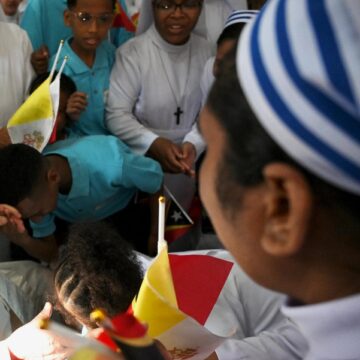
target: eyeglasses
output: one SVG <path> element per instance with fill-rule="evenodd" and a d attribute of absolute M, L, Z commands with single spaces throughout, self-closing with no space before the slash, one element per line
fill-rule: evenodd
<path fill-rule="evenodd" d="M 184 12 L 194 11 L 195 10 L 202 6 L 202 1 L 196 0 L 187 0 L 180 4 L 177 4 L 171 1 L 163 0 L 162 0 L 154 2 L 157 9 L 167 13 L 175 12 L 177 8 L 179 8 Z"/>
<path fill-rule="evenodd" d="M 105 13 L 97 15 L 95 15 L 85 12 L 76 12 L 72 11 L 72 14 L 77 18 L 80 23 L 81 24 L 87 26 L 91 24 L 96 20 L 98 26 L 107 26 L 111 24 L 114 18 L 114 14 L 112 13 Z"/>

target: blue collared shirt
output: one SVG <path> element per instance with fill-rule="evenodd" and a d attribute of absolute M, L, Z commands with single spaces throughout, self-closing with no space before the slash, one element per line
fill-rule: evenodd
<path fill-rule="evenodd" d="M 92 68 L 88 67 L 71 48 L 70 43 L 71 39 L 68 39 L 65 43 L 61 53 L 60 59 L 56 69 L 60 68 L 63 58 L 67 56 L 68 60 L 64 68 L 63 72 L 71 78 L 75 83 L 78 91 L 83 92 L 87 94 L 87 107 L 82 113 L 79 120 L 75 122 L 72 127 L 73 132 L 81 136 L 86 135 L 109 134 L 105 124 L 105 109 L 109 88 L 109 82 L 111 70 L 115 59 L 115 47 L 106 40 L 102 42 L 96 50 L 96 54 L 95 61 Z M 50 69 L 55 59 L 55 55 L 50 61 Z"/>
<path fill-rule="evenodd" d="M 54 154 L 59 155 L 67 159 L 72 173 L 72 185 L 70 191 L 66 196 L 59 193 L 56 211 L 44 217 L 40 223 L 31 223 L 33 230 L 33 236 L 36 238 L 48 236 L 54 233 L 55 229 L 54 218 L 56 216 L 71 223 L 101 220 L 126 207 L 135 194 L 137 190 L 149 193 L 154 193 L 160 189 L 163 179 L 163 173 L 159 164 L 151 159 L 134 153 L 122 142 L 117 138 L 113 136 L 98 135 L 64 140 L 48 145 L 43 154 L 48 155 Z"/>

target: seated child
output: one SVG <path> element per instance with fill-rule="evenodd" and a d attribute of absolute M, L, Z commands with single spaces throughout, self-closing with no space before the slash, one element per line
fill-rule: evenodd
<path fill-rule="evenodd" d="M 69 223 L 101 220 L 121 211 L 131 202 L 138 190 L 148 193 L 153 194 L 161 189 L 163 178 L 163 174 L 161 168 L 157 162 L 149 158 L 132 153 L 129 148 L 116 138 L 112 136 L 97 135 L 63 140 L 47 146 L 43 154 L 28 146 L 21 144 L 8 145 L 0 150 L 0 202 L 14 206 L 19 210 L 23 218 L 30 218 L 33 232 L 33 237 L 26 232 L 19 232 L 9 224 L 2 229 L 9 239 L 24 249 L 30 255 L 38 259 L 49 261 L 53 260 L 57 255 L 56 230 L 58 230 L 58 241 L 60 241 L 60 227 L 55 224 L 55 217 Z M 121 223 L 121 216 L 119 227 L 128 225 Z M 153 226 L 150 235 L 155 231 Z M 152 223 L 158 223 L 156 218 Z M 145 243 L 147 239 L 141 239 Z"/>
<path fill-rule="evenodd" d="M 79 329 L 84 326 L 89 329 L 97 326 L 89 320 L 89 315 L 95 308 L 103 308 L 111 317 L 126 310 L 139 290 L 142 280 L 143 272 L 149 265 L 149 260 L 141 254 L 135 254 L 114 229 L 103 223 L 74 224 L 70 229 L 68 240 L 60 252 L 59 261 L 54 278 L 57 306 L 69 323 Z M 282 316 L 279 309 L 284 297 L 265 289 L 252 282 L 238 266 L 234 264 L 226 283 L 205 326 L 214 332 L 220 328 L 224 322 L 230 327 L 236 330 L 232 338 L 217 349 L 217 358 L 226 360 L 235 359 L 251 350 L 253 355 L 255 347 L 257 355 L 256 359 L 302 359 L 302 337 L 295 327 Z M 209 250 L 184 253 L 180 255 L 192 254 L 212 256 L 233 262 L 228 252 L 221 250 Z"/>
<path fill-rule="evenodd" d="M 76 0 L 67 0 L 68 7 L 64 13 L 64 20 L 66 25 L 72 29 L 72 36 L 66 40 L 61 53 L 61 58 L 67 56 L 68 60 L 63 72 L 72 78 L 78 90 L 74 95 L 73 106 L 69 115 L 75 122 L 73 128 L 74 132 L 81 135 L 109 134 L 104 122 L 105 110 L 105 105 L 109 88 L 110 74 L 115 58 L 115 47 L 107 41 L 106 37 L 114 19 L 114 12 L 115 0 Z M 51 58 L 49 66 L 51 67 L 55 59 L 55 55 Z M 63 61 L 59 61 L 59 67 Z"/>

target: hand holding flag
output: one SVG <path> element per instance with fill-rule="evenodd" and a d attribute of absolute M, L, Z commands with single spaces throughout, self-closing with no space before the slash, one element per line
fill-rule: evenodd
<path fill-rule="evenodd" d="M 22 143 L 33 147 L 40 152 L 45 148 L 51 138 L 54 140 L 54 131 L 59 104 L 60 90 L 60 77 L 67 59 L 65 58 L 57 75 L 53 81 L 53 77 L 60 53 L 63 45 L 63 40 L 58 49 L 54 63 L 49 76 L 28 98 L 15 113 L 9 121 L 7 127 L 10 138 L 12 143 Z"/>
<path fill-rule="evenodd" d="M 206 329 L 204 325 L 210 314 L 233 266 L 231 262 L 209 256 L 197 255 L 180 255 L 168 254 L 167 244 L 164 240 L 164 211 L 165 201 L 161 197 L 159 203 L 159 253 L 149 268 L 146 273 L 138 295 L 133 302 L 134 315 L 149 326 L 148 332 L 150 336 L 159 340 L 166 348 L 174 360 L 187 359 L 199 360 L 208 357 L 230 334 L 215 335 Z"/>

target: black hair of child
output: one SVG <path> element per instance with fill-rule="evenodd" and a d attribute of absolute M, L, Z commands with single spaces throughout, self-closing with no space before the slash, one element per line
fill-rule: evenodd
<path fill-rule="evenodd" d="M 225 28 L 220 35 L 217 41 L 217 46 L 220 46 L 223 41 L 228 40 L 237 40 L 239 37 L 246 23 L 236 23 Z"/>
<path fill-rule="evenodd" d="M 0 203 L 9 204 L 7 205 L 15 206 L 31 194 L 40 180 L 44 165 L 43 156 L 35 149 L 27 145 L 21 144 L 12 144 L 0 149 Z"/>
<path fill-rule="evenodd" d="M 66 92 L 69 96 L 77 90 L 76 86 L 73 80 L 68 76 L 63 73 L 62 73 L 60 77 L 60 90 Z M 34 92 L 49 76 L 51 72 L 46 72 L 48 73 L 41 74 L 36 77 L 32 82 L 30 85 L 29 92 L 30 94 Z M 54 78 L 56 77 L 57 73 L 55 70 L 54 74 Z"/>

